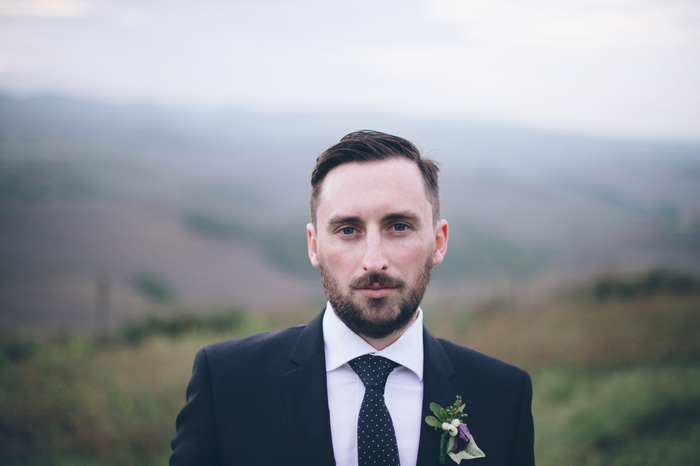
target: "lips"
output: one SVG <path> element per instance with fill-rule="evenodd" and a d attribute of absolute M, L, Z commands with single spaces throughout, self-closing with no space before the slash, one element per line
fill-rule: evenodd
<path fill-rule="evenodd" d="M 351 288 L 358 289 L 370 289 L 391 288 L 389 289 L 400 288 L 404 286 L 404 282 L 399 279 L 394 278 L 386 274 L 383 273 L 379 274 L 366 274 L 355 279 L 350 284 Z"/>
<path fill-rule="evenodd" d="M 379 298 L 383 298 L 389 295 L 396 287 L 376 286 L 369 286 L 371 287 L 360 288 L 356 288 L 358 292 L 359 292 L 369 298 L 377 299 Z"/>

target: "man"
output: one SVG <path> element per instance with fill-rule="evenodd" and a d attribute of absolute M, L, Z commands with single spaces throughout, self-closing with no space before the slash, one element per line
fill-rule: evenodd
<path fill-rule="evenodd" d="M 306 227 L 310 261 L 320 272 L 328 303 L 324 312 L 306 325 L 211 345 L 198 352 L 187 394 L 187 402 L 178 417 L 170 465 L 352 465 L 365 464 L 438 465 L 451 444 L 440 443 L 442 438 L 463 438 L 450 452 L 461 450 L 468 441 L 486 456 L 471 460 L 476 465 L 534 465 L 530 378 L 524 371 L 466 348 L 433 336 L 423 328 L 420 304 L 433 267 L 441 263 L 447 248 L 448 224 L 441 218 L 436 163 L 422 156 L 411 142 L 379 132 L 363 131 L 349 134 L 318 157 L 312 176 L 311 223 Z M 447 409 L 459 396 L 464 404 L 466 429 L 445 424 L 436 429 L 425 422 L 433 402 Z M 456 464 L 450 455 L 445 462 Z"/>

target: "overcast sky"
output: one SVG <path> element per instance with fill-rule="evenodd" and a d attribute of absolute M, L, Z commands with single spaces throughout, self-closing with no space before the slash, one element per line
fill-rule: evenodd
<path fill-rule="evenodd" d="M 172 105 L 239 106 L 262 111 L 357 110 L 443 118 L 460 118 L 628 137 L 700 139 L 700 0 L 242 0 L 216 1 L 114 0 L 0 0 L 0 92 L 13 95 L 58 93 L 122 103 L 147 102 Z"/>

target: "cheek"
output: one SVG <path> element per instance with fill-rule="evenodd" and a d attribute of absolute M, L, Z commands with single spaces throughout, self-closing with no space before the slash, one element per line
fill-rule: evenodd
<path fill-rule="evenodd" d="M 328 271 L 336 275 L 348 273 L 359 260 L 355 257 L 358 256 L 356 249 L 345 247 L 341 244 L 325 244 L 324 246 L 318 249 L 318 259 Z"/>
<path fill-rule="evenodd" d="M 424 264 L 433 256 L 433 249 L 432 245 L 426 247 L 425 243 L 421 243 L 409 246 L 405 245 L 402 247 L 398 247 L 393 250 L 390 257 L 390 261 L 397 267 L 401 269 L 403 273 L 411 274 L 415 270 L 422 270 Z"/>

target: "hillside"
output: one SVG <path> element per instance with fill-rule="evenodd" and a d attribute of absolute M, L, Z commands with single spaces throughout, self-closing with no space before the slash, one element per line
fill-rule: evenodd
<path fill-rule="evenodd" d="M 380 115 L 342 114 L 264 115 L 233 109 L 210 110 L 143 106 L 123 107 L 58 97 L 20 99 L 0 98 L 0 326 L 27 331 L 71 328 L 89 329 L 109 325 L 113 328 L 166 302 L 190 309 L 219 309 L 231 305 L 272 311 L 288 305 L 318 309 L 324 302 L 315 270 L 307 263 L 304 226 L 308 220 L 308 179 L 316 155 L 351 130 L 369 127 L 406 136 L 442 163 L 443 212 L 452 227 L 446 262 L 437 269 L 426 300 L 437 307 L 463 301 L 476 303 L 504 293 L 540 298 L 559 285 L 604 272 L 628 272 L 660 267 L 688 270 L 700 269 L 700 145 L 668 142 L 605 140 L 474 122 L 414 120 Z M 153 294 L 143 281 L 168 292 Z"/>

